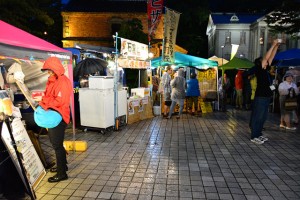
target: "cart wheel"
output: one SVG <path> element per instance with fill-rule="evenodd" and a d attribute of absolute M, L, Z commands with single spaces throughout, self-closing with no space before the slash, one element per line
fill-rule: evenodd
<path fill-rule="evenodd" d="M 105 132 L 105 130 L 101 129 L 100 132 L 102 134 L 106 133 Z"/>
<path fill-rule="evenodd" d="M 85 128 L 82 130 L 86 133 L 87 132 L 87 128 Z"/>

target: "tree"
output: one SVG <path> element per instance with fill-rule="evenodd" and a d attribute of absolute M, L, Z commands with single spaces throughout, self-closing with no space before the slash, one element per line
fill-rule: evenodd
<path fill-rule="evenodd" d="M 121 27 L 118 33 L 120 37 L 124 38 L 138 42 L 145 44 L 148 44 L 148 38 L 147 34 L 143 32 L 143 27 L 142 22 L 138 19 L 134 18 L 122 23 Z M 131 88 L 139 87 L 138 86 L 138 78 L 136 69 L 125 69 L 126 75 L 127 85 Z M 148 83 L 147 84 L 148 79 L 147 74 L 147 70 L 141 70 L 141 85 L 142 87 L 146 87 Z M 119 40 L 118 42 L 118 46 L 120 47 L 119 43 L 121 42 Z"/>
<path fill-rule="evenodd" d="M 202 57 L 207 57 L 207 39 L 206 32 L 207 24 L 209 13 L 208 4 L 207 0 L 200 1 L 198 0 L 187 0 L 185 1 L 168 1 L 166 6 L 177 11 L 181 13 L 178 27 L 176 44 L 188 50 L 189 54 Z"/>
<path fill-rule="evenodd" d="M 142 23 L 139 19 L 135 18 L 134 18 L 132 19 L 131 19 L 122 24 L 118 33 L 120 37 L 121 37 L 135 41 L 142 43 L 147 44 L 148 40 L 147 38 L 147 34 L 143 32 L 143 27 Z"/>
<path fill-rule="evenodd" d="M 272 32 L 277 33 L 285 33 L 291 35 L 292 38 L 298 39 L 300 38 L 299 34 L 300 30 L 300 4 L 299 0 L 287 0 L 283 2 L 282 6 L 276 9 L 271 13 L 266 16 L 266 22 L 271 29 Z"/>
<path fill-rule="evenodd" d="M 61 8 L 61 0 L 25 0 L 0 0 L 0 19 L 8 23 L 32 34 L 36 36 L 47 40 L 50 42 L 61 46 L 62 30 L 62 19 L 60 14 Z"/>

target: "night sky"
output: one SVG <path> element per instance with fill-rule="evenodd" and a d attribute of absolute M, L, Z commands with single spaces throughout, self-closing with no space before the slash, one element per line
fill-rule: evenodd
<path fill-rule="evenodd" d="M 213 12 L 252 12 L 256 11 L 259 12 L 263 11 L 268 12 L 281 5 L 282 1 L 283 0 L 209 0 L 210 10 Z"/>

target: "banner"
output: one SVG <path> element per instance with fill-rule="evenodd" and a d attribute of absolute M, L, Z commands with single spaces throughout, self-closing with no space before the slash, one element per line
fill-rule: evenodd
<path fill-rule="evenodd" d="M 234 58 L 238 50 L 239 46 L 240 45 L 235 44 L 232 44 L 231 55 L 230 61 L 231 60 L 233 59 L 231 58 Z"/>
<path fill-rule="evenodd" d="M 148 45 L 144 44 L 130 40 L 123 38 L 121 38 L 121 42 L 120 55 L 118 58 L 118 65 L 123 68 L 130 68 L 143 69 L 147 69 L 150 65 L 149 61 L 147 61 L 148 57 Z"/>
<path fill-rule="evenodd" d="M 166 62 L 174 62 L 175 58 L 174 57 L 176 40 L 178 24 L 179 22 L 180 13 L 176 12 L 173 10 L 166 8 L 165 18 L 164 23 L 164 37 L 163 56 L 163 61 Z"/>
<path fill-rule="evenodd" d="M 146 60 L 148 57 L 148 46 L 145 44 L 122 38 L 121 39 L 121 47 L 120 51 L 121 55 L 119 55 L 123 58 L 130 58 L 138 60 Z"/>
<path fill-rule="evenodd" d="M 163 4 L 163 0 L 148 0 L 147 6 L 148 24 L 148 39 L 150 43 L 150 41 L 152 36 L 155 32 L 161 18 L 162 14 Z"/>

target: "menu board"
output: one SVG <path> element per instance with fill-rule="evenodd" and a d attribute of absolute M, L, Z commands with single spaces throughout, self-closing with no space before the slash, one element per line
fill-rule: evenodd
<path fill-rule="evenodd" d="M 42 163 L 32 143 L 22 122 L 20 118 L 14 118 L 11 124 L 12 135 L 13 135 L 18 151 L 20 152 L 22 163 L 25 169 L 26 175 L 30 185 L 35 190 L 39 183 L 46 174 L 46 172 Z M 9 131 L 7 124 L 3 122 L 1 133 L 1 138 L 7 149 L 17 170 L 26 187 L 26 180 L 24 177 L 19 163 L 17 157 Z"/>
<path fill-rule="evenodd" d="M 35 101 L 32 97 L 32 95 L 30 91 L 25 84 L 17 80 L 16 79 L 16 83 L 19 88 L 23 94 L 26 98 L 32 108 L 35 110 L 35 109 L 37 106 L 37 102 L 35 102 Z"/>

